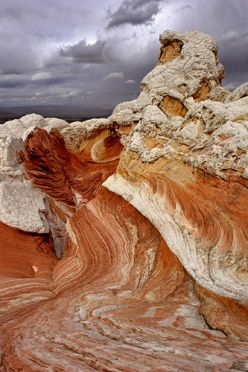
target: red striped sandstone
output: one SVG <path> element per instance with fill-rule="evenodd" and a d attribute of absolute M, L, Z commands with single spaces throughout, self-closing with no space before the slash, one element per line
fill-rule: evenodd
<path fill-rule="evenodd" d="M 248 367 L 248 299 L 247 239 L 248 229 L 247 200 L 248 87 L 244 85 L 231 93 L 221 86 L 224 71 L 218 59 L 216 41 L 201 33 L 175 33 L 167 31 L 161 35 L 162 48 L 157 67 L 142 81 L 140 95 L 136 100 L 118 105 L 109 119 L 95 119 L 69 124 L 59 119 L 46 119 L 34 114 L 3 124 L 0 129 L 1 148 L 0 155 L 0 234 L 0 306 L 0 371 L 55 371 L 166 371 L 246 371 Z"/>

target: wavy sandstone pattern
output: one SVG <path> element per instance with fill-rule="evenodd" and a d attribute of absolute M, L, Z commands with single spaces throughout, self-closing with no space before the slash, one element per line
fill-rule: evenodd
<path fill-rule="evenodd" d="M 46 119 L 34 114 L 3 124 L 0 129 L 0 204 L 0 278 L 0 371 L 55 371 L 154 371 L 246 371 L 248 367 L 248 273 L 247 236 L 248 232 L 247 197 L 248 90 L 246 84 L 231 93 L 221 86 L 224 71 L 218 59 L 216 42 L 207 35 L 195 32 L 177 33 L 167 31 L 160 36 L 162 45 L 158 66 L 142 80 L 140 96 L 136 100 L 118 105 L 108 119 L 96 119 L 68 124 L 63 120 L 52 118 Z"/>

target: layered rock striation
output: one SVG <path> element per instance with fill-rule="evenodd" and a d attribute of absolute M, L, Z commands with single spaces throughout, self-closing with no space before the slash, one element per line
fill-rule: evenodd
<path fill-rule="evenodd" d="M 34 114 L 7 122 L 0 127 L 0 229 L 2 238 L 0 244 L 0 320 L 0 371 L 138 371 L 246 371 L 248 367 L 248 215 L 247 211 L 248 193 L 248 83 L 231 92 L 220 85 L 225 72 L 218 58 L 218 45 L 210 36 L 196 32 L 179 33 L 167 31 L 159 36 L 162 45 L 157 66 L 142 80 L 140 96 L 135 100 L 118 105 L 108 119 L 94 119 L 69 124 L 62 119 L 46 118 Z"/>

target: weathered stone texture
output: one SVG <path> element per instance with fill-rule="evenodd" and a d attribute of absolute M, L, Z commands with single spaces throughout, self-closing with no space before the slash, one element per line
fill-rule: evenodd
<path fill-rule="evenodd" d="M 225 72 L 218 58 L 218 45 L 210 36 L 196 32 L 179 33 L 166 31 L 159 36 L 162 46 L 157 66 L 142 80 L 140 96 L 135 100 L 118 105 L 108 119 L 95 119 L 69 124 L 62 119 L 46 118 L 34 114 L 3 124 L 0 129 L 0 320 L 0 371 L 57 371 L 155 371 L 202 371 L 248 371 L 248 209 L 248 92 L 247 83 L 232 93 L 220 85 Z"/>

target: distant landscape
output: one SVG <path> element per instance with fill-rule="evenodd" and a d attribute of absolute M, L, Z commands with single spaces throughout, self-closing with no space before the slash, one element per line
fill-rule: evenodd
<path fill-rule="evenodd" d="M 108 117 L 111 113 L 113 109 L 97 109 L 92 107 L 87 109 L 78 107 L 50 106 L 17 106 L 15 107 L 0 107 L 0 124 L 2 124 L 9 120 L 17 119 L 25 115 L 34 113 L 42 115 L 44 117 L 55 117 L 59 118 L 64 119 L 69 122 L 72 122 L 78 120 L 83 121 L 91 118 L 95 118 Z"/>

